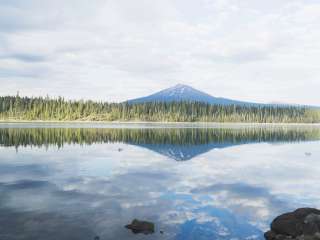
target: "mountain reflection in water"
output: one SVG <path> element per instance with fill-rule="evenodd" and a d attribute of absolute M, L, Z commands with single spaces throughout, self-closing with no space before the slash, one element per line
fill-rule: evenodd
<path fill-rule="evenodd" d="M 230 128 L 62 128 L 37 126 L 29 127 L 26 123 L 25 127 L 0 126 L 0 239 L 9 240 L 94 240 L 98 235 L 100 240 L 119 239 L 123 240 L 134 239 L 200 240 L 263 239 L 262 233 L 269 228 L 269 223 L 275 216 L 302 206 L 320 207 L 320 198 L 318 192 L 318 184 L 320 180 L 320 129 L 316 127 L 252 127 Z M 150 235 L 134 234 L 124 227 L 134 219 L 146 220 L 155 223 L 155 233 Z"/>
<path fill-rule="evenodd" d="M 237 129 L 227 128 L 178 128 L 174 129 L 170 128 L 158 128 L 152 129 L 148 128 L 136 129 L 125 128 L 121 129 L 117 128 L 21 128 L 0 128 L 0 145 L 5 146 L 14 146 L 18 149 L 21 146 L 45 147 L 54 146 L 61 148 L 67 144 L 72 144 L 89 145 L 97 143 L 119 143 L 119 142 L 146 148 L 178 161 L 189 160 L 199 155 L 214 149 L 224 148 L 243 144 L 264 142 L 275 143 L 295 142 L 304 141 L 312 141 L 320 139 L 320 128 L 309 128 L 275 127 L 273 128 L 241 128 Z"/>

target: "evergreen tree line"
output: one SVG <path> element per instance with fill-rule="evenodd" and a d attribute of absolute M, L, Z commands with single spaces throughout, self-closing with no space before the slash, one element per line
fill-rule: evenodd
<path fill-rule="evenodd" d="M 315 108 L 286 106 L 256 105 L 252 106 L 240 106 L 232 105 L 228 106 L 218 105 L 213 105 L 197 102 L 184 102 L 158 103 L 154 102 L 139 104 L 98 102 L 81 100 L 77 101 L 66 100 L 60 97 L 56 99 L 37 97 L 30 98 L 17 96 L 12 96 L 0 97 L 0 120 L 39 120 L 62 121 L 138 121 L 181 122 L 245 122 L 268 123 L 320 123 L 320 110 Z"/>

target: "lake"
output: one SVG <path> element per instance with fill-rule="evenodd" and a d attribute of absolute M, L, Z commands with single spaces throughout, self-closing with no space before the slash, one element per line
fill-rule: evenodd
<path fill-rule="evenodd" d="M 134 239 L 174 239 L 181 240 L 202 239 L 263 239 L 263 232 L 268 229 L 273 218 L 282 213 L 301 207 L 320 207 L 319 183 L 320 179 L 320 128 L 315 126 L 278 126 L 170 124 L 53 124 L 27 123 L 11 124 L 1 123 L 0 128 L 0 240 L 7 240 L 72 240 L 117 239 L 121 240 Z M 133 219 L 152 221 L 155 225 L 154 235 L 135 234 L 125 228 Z"/>

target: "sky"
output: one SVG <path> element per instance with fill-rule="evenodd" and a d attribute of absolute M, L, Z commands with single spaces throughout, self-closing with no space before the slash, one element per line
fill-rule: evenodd
<path fill-rule="evenodd" d="M 147 95 L 179 83 L 189 85 L 217 97 L 225 97 L 240 100 L 268 103 L 272 102 L 320 105 L 320 0 L 270 0 L 266 1 L 250 0 L 92 0 L 0 0 L 0 95 L 12 95 L 18 92 L 24 96 L 63 96 L 68 99 L 90 99 L 116 102 Z"/>

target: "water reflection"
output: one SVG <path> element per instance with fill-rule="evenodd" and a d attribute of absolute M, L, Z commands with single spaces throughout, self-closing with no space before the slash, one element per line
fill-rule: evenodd
<path fill-rule="evenodd" d="M 143 147 L 179 161 L 188 160 L 216 148 L 223 148 L 247 143 L 270 142 L 275 143 L 309 141 L 320 139 L 320 128 L 314 128 L 273 127 L 275 128 L 240 128 L 236 129 L 228 128 L 180 128 L 174 129 L 170 128 L 154 129 L 144 128 L 140 129 L 116 128 L 111 129 L 82 128 L 0 128 L 0 145 L 7 146 L 15 146 L 17 149 L 22 146 L 32 146 L 43 147 L 56 146 L 61 148 L 66 144 L 71 144 L 90 145 L 96 143 L 115 143 L 120 142 Z M 124 150 L 119 147 L 118 151 Z"/>
<path fill-rule="evenodd" d="M 40 128 L 0 128 L 0 239 L 50 239 L 61 239 L 94 240 L 98 235 L 100 239 L 238 239 L 261 239 L 263 231 L 268 228 L 268 224 L 276 215 L 301 206 L 320 207 L 318 188 L 320 165 L 318 161 L 320 154 L 319 129 L 315 128 L 280 128 L 205 129 L 96 129 Z M 153 235 L 133 234 L 123 227 L 136 218 L 154 222 L 156 229 Z M 190 160 L 178 163 L 169 159 Z M 306 151 L 313 154 L 306 157 Z"/>

